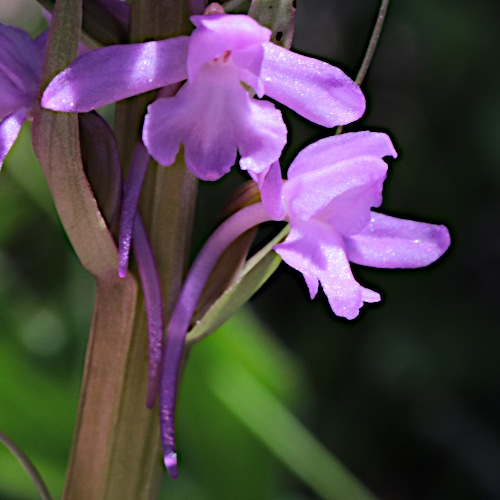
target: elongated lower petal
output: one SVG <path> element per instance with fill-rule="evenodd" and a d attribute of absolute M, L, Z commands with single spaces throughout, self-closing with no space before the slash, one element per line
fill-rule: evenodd
<path fill-rule="evenodd" d="M 23 123 L 26 119 L 28 110 L 25 107 L 5 117 L 0 124 L 0 169 L 5 158 L 14 144 L 18 136 Z"/>
<path fill-rule="evenodd" d="M 120 219 L 119 242 L 119 268 L 118 273 L 121 278 L 125 277 L 128 269 L 129 257 L 133 228 L 142 187 L 150 160 L 149 154 L 143 143 L 139 139 L 134 150 L 124 191 L 124 195 Z"/>
<path fill-rule="evenodd" d="M 67 68 L 53 79 L 42 96 L 42 106 L 56 111 L 77 112 L 86 112 L 122 99 L 187 79 L 186 63 L 189 37 L 181 36 L 165 40 L 136 44 L 111 46 L 96 50 L 79 57 Z"/>
<path fill-rule="evenodd" d="M 357 235 L 344 238 L 347 256 L 351 262 L 371 267 L 386 268 L 415 268 L 427 266 L 438 259 L 450 246 L 450 237 L 448 229 L 444 226 L 401 219 L 374 212 L 372 212 L 370 222 L 366 228 Z"/>
<path fill-rule="evenodd" d="M 344 160 L 361 156 L 370 156 L 381 159 L 386 156 L 391 156 L 396 158 L 397 154 L 388 135 L 384 133 L 366 131 L 354 132 L 331 136 L 320 140 L 312 144 L 301 150 L 291 164 L 287 174 L 289 179 L 297 177 L 305 173 L 320 169 Z"/>
<path fill-rule="evenodd" d="M 286 142 L 286 127 L 283 122 L 280 113 L 271 103 L 255 100 L 250 97 L 238 80 L 238 69 L 231 64 L 222 65 L 214 64 L 205 64 L 199 71 L 193 84 L 185 84 L 173 98 L 159 99 L 149 106 L 143 132 L 143 139 L 151 155 L 161 164 L 167 166 L 173 163 L 181 143 L 183 143 L 186 165 L 201 180 L 217 180 L 229 171 L 236 161 L 237 151 L 241 154 L 241 167 L 259 173 L 267 168 L 278 159 Z"/>
<path fill-rule="evenodd" d="M 331 308 L 336 315 L 351 319 L 357 316 L 365 298 L 371 302 L 376 300 L 375 291 L 369 294 L 357 283 L 352 274 L 345 252 L 341 235 L 328 225 L 315 220 L 305 221 L 294 220 L 291 224 L 291 231 L 284 243 L 276 245 L 274 249 L 283 259 L 287 264 L 296 269 L 304 275 L 312 298 L 317 290 L 313 277 L 319 280 L 328 298 Z"/>
<path fill-rule="evenodd" d="M 141 282 L 144 298 L 148 330 L 148 354 L 149 376 L 146 404 L 149 409 L 154 406 L 159 390 L 164 329 L 163 304 L 161 285 L 156 262 L 146 229 L 139 213 L 136 212 L 133 231 L 133 248 Z"/>
<path fill-rule="evenodd" d="M 324 62 L 296 54 L 267 41 L 264 45 L 265 50 L 261 76 L 264 83 L 264 94 L 280 102 L 311 121 L 327 127 L 331 127 L 350 123 L 361 117 L 365 110 L 365 99 L 358 85 L 339 69 Z"/>

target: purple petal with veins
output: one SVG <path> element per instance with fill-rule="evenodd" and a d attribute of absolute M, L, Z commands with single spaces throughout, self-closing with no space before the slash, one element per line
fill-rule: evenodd
<path fill-rule="evenodd" d="M 317 279 L 321 284 L 333 311 L 336 315 L 351 319 L 355 318 L 359 313 L 359 309 L 363 304 L 363 297 L 362 288 L 353 277 L 344 249 L 342 237 L 334 228 L 325 223 L 313 219 L 306 221 L 292 221 L 290 233 L 284 242 L 274 246 L 274 250 L 280 255 L 287 264 L 296 269 L 304 275 L 312 297 L 317 292 Z"/>
<path fill-rule="evenodd" d="M 361 117 L 365 110 L 365 99 L 358 85 L 339 69 L 324 62 L 297 54 L 269 42 L 264 44 L 265 51 L 261 77 L 264 83 L 264 94 L 278 101 L 312 122 L 328 127 L 351 123 Z"/>
<path fill-rule="evenodd" d="M 181 36 L 165 40 L 135 44 L 110 46 L 85 54 L 78 58 L 67 68 L 53 79 L 42 96 L 42 106 L 56 111 L 77 112 L 86 112 L 116 101 L 187 79 L 186 59 L 189 41 L 189 37 Z"/>
<path fill-rule="evenodd" d="M 443 226 L 398 219 L 370 211 L 372 207 L 380 206 L 382 199 L 382 186 L 388 166 L 380 158 L 390 155 L 395 157 L 396 153 L 388 136 L 380 133 L 359 132 L 326 138 L 310 145 L 297 155 L 289 170 L 289 179 L 283 185 L 283 199 L 291 229 L 286 241 L 273 247 L 288 264 L 303 274 L 310 292 L 311 298 L 315 297 L 320 282 L 335 314 L 351 319 L 355 318 L 364 302 L 376 302 L 380 300 L 379 294 L 358 284 L 351 273 L 349 262 L 375 267 L 394 268 L 412 268 L 425 266 L 437 260 L 449 247 L 450 239 L 448 230 Z"/>
<path fill-rule="evenodd" d="M 237 70 L 231 63 L 204 64 L 193 84 L 184 85 L 174 97 L 159 99 L 149 106 L 143 130 L 143 140 L 151 155 L 162 165 L 172 165 L 183 142 L 186 165 L 196 176 L 203 180 L 217 180 L 229 171 L 236 160 L 238 149 L 241 155 L 240 163 L 242 168 L 258 173 L 266 169 L 278 159 L 286 141 L 286 127 L 282 120 L 281 114 L 271 103 L 252 99 L 244 89 L 237 78 Z"/>
<path fill-rule="evenodd" d="M 368 225 L 358 234 L 344 238 L 348 257 L 351 262 L 367 266 L 381 268 L 414 268 L 427 266 L 441 257 L 450 245 L 450 237 L 448 229 L 444 226 L 401 219 L 371 211 L 371 219 Z"/>
<path fill-rule="evenodd" d="M 381 159 L 386 156 L 391 156 L 396 158 L 397 154 L 388 135 L 384 133 L 380 133 L 365 131 L 361 132 L 354 132 L 331 136 L 324 139 L 319 140 L 300 151 L 288 169 L 288 178 L 292 179 L 297 176 L 329 166 L 339 162 L 361 156 L 367 156 Z"/>

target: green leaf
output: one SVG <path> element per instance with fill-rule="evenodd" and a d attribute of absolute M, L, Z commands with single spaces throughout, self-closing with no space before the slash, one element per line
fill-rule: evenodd
<path fill-rule="evenodd" d="M 264 26 L 272 30 L 272 34 L 271 41 L 279 45 L 288 49 L 291 47 L 293 35 L 296 9 L 296 0 L 253 0 L 250 7 L 248 14 Z"/>
<path fill-rule="evenodd" d="M 214 303 L 201 320 L 197 321 L 193 328 L 188 333 L 186 340 L 186 345 L 190 346 L 207 337 L 217 329 L 226 321 L 244 304 L 253 296 L 276 270 L 281 262 L 281 258 L 272 250 L 273 246 L 282 241 L 289 231 L 289 225 L 287 225 L 276 237 L 252 257 L 246 264 L 239 279 Z"/>
<path fill-rule="evenodd" d="M 313 436 L 279 399 L 274 396 L 257 378 L 254 374 L 235 360 L 227 358 L 219 366 L 219 370 L 211 372 L 208 384 L 212 391 L 277 457 L 321 498 L 325 500 L 376 500 L 375 496 L 334 456 Z"/>
<path fill-rule="evenodd" d="M 38 105 L 35 110 L 32 129 L 33 147 L 46 179 L 59 216 L 66 232 L 83 266 L 95 277 L 102 277 L 116 274 L 117 264 L 117 250 L 112 237 L 107 228 L 84 171 L 81 157 L 78 118 L 77 114 L 59 113 L 44 109 Z M 53 77 L 72 62 L 77 55 L 80 37 L 81 13 L 81 0 L 68 0 L 57 3 L 53 14 L 44 63 L 41 85 L 42 92 Z"/>

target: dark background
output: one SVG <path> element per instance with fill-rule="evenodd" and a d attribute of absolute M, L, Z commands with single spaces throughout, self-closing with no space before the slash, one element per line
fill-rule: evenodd
<path fill-rule="evenodd" d="M 161 498 L 200 500 L 336 498 L 334 492 L 319 494 L 308 480 L 300 480 L 267 439 L 251 428 L 252 414 L 238 415 L 238 399 L 222 395 L 217 380 L 233 381 L 225 376 L 239 365 L 297 417 L 304 427 L 380 498 L 389 500 L 500 499 L 500 348 L 498 315 L 500 182 L 500 99 L 499 88 L 500 6 L 497 0 L 423 0 L 393 0 L 375 57 L 362 88 L 369 104 L 365 116 L 345 129 L 387 131 L 396 145 L 400 158 L 391 162 L 381 210 L 394 216 L 448 225 L 453 245 L 446 255 L 428 268 L 416 270 L 378 270 L 352 266 L 360 283 L 382 293 L 382 303 L 364 306 L 358 319 L 348 322 L 333 315 L 322 292 L 311 303 L 301 274 L 283 265 L 245 310 L 216 334 L 196 347 L 187 369 L 178 421 L 182 463 L 181 478 L 175 483 L 165 478 Z M 16 440 L 37 464 L 55 496 L 61 491 L 77 401 L 79 381 L 92 305 L 92 281 L 79 266 L 56 219 L 46 187 L 31 150 L 28 125 L 0 177 L 0 428 Z M 379 5 L 372 0 L 299 0 L 293 49 L 335 63 L 354 78 L 363 57 Z M 193 247 L 198 247 L 231 190 L 245 178 L 237 171 L 215 185 L 202 184 Z M 5 450 L 0 448 L 0 498 L 5 500 L 37 498 L 22 471 Z M 283 109 L 291 134 L 282 164 L 285 168 L 301 148 L 333 131 L 315 127 Z M 254 401 L 253 407 L 260 409 L 263 401 L 240 388 L 239 397 Z M 283 434 L 288 446 L 299 446 L 292 435 Z M 309 446 L 302 453 L 304 460 L 315 461 Z M 269 429 L 280 423 L 268 419 Z"/>

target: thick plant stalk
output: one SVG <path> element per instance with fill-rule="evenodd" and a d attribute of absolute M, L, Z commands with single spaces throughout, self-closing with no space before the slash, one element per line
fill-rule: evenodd
<path fill-rule="evenodd" d="M 50 112 L 39 108 L 36 112 L 33 138 L 35 150 L 42 166 L 62 222 L 80 260 L 96 279 L 97 289 L 72 448 L 63 498 L 67 500 L 96 500 L 113 499 L 148 500 L 156 498 L 162 475 L 159 434 L 158 413 L 146 408 L 147 380 L 147 331 L 142 294 L 138 292 L 137 278 L 131 273 L 124 279 L 118 278 L 118 259 L 116 247 L 100 212 L 84 173 L 80 155 L 77 115 Z M 191 227 L 196 188 L 192 175 L 180 163 L 169 169 L 153 165 L 151 179 L 146 181 L 146 195 L 149 205 L 143 208 L 146 222 L 158 260 L 167 304 L 172 301 L 182 282 Z M 80 36 L 81 0 L 57 0 L 45 66 L 42 90 L 52 78 L 76 57 Z M 165 30 L 171 22 L 170 33 L 176 35 L 187 17 L 185 2 L 169 0 L 138 0 L 133 6 L 136 33 L 132 38 L 163 37 L 170 35 Z M 132 135 L 134 144 L 139 132 L 139 124 L 147 98 L 140 98 L 123 106 L 124 113 L 118 113 L 117 127 L 120 150 L 124 164 L 128 164 L 126 145 Z"/>

